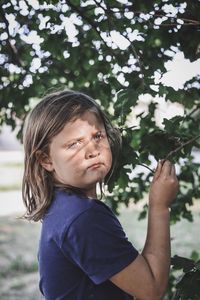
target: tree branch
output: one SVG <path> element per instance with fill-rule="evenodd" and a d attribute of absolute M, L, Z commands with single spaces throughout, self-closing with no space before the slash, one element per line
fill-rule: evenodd
<path fill-rule="evenodd" d="M 133 126 L 127 127 L 120 127 L 119 130 L 122 134 L 123 131 L 126 131 L 130 129 L 137 128 L 138 129 L 141 127 L 134 125 Z"/>
<path fill-rule="evenodd" d="M 163 24 L 157 25 L 160 26 L 173 26 L 177 25 L 186 26 L 198 26 L 200 25 L 200 21 L 186 18 L 183 18 L 176 16 L 175 17 L 164 14 L 165 13 L 161 10 L 160 11 L 164 13 L 162 13 L 158 14 L 158 13 L 150 15 L 153 17 L 165 17 L 169 19 L 178 19 L 183 21 L 185 23 L 183 24 L 175 23 Z M 123 12 L 124 13 L 127 8 L 128 10 L 136 15 L 145 14 L 149 14 L 149 12 L 139 11 L 134 11 L 133 6 L 134 5 L 123 5 L 123 7 L 116 7 L 110 6 L 110 10 L 111 9 L 117 8 L 119 10 L 116 12 L 117 11 L 113 11 L 113 14 L 121 12 Z M 145 19 L 140 16 L 140 18 L 144 20 L 145 21 L 149 21 Z"/>
<path fill-rule="evenodd" d="M 103 38 L 102 39 L 101 33 L 96 22 L 92 20 L 87 16 L 84 13 L 85 8 L 83 11 L 80 7 L 75 6 L 70 0 L 66 0 L 66 2 L 71 8 L 73 10 L 80 16 L 82 17 L 82 19 L 86 21 L 96 32 L 108 50 L 110 55 L 113 56 L 114 52 L 113 53 L 112 48 L 109 47 Z"/>
<path fill-rule="evenodd" d="M 199 138 L 200 138 L 200 135 L 199 135 L 195 137 L 194 137 L 181 145 L 177 148 L 174 150 L 170 152 L 169 153 L 162 161 L 163 164 L 164 162 L 165 161 L 169 159 L 169 158 L 177 152 L 181 150 L 184 147 L 189 144 L 190 144 Z M 154 174 L 155 173 L 154 170 L 153 170 L 149 167 L 147 165 L 140 163 L 137 164 L 140 165 L 146 168 Z"/>
<path fill-rule="evenodd" d="M 122 35 L 130 44 L 129 48 L 131 49 L 133 55 L 136 59 L 138 63 L 140 70 L 140 72 L 142 76 L 142 81 L 143 85 L 145 84 L 144 79 L 144 75 L 143 66 L 139 56 L 133 44 L 127 36 L 125 36 L 121 33 Z M 110 31 L 112 30 L 110 24 L 111 26 L 112 18 L 114 13 L 111 9 L 111 8 L 107 2 L 107 9 L 106 9 L 99 3 L 95 0 L 94 0 L 95 4 L 99 7 L 104 10 L 105 15 L 107 16 L 107 20 L 109 31 L 109 37 L 110 35 Z M 115 28 L 115 26 L 113 22 L 112 25 L 114 25 L 113 28 Z"/>
<path fill-rule="evenodd" d="M 191 25 L 196 26 L 200 25 L 200 22 L 199 21 L 185 18 L 183 18 L 176 16 L 174 17 L 163 14 L 155 14 L 152 16 L 159 17 L 165 17 L 169 19 L 178 19 L 184 21 L 182 22 L 187 22 L 183 24 L 176 23 L 172 24 L 168 24 L 170 25 Z"/>
<path fill-rule="evenodd" d="M 167 160 L 173 155 L 179 151 L 187 145 L 191 144 L 193 142 L 199 138 L 200 138 L 200 135 L 196 136 L 192 138 L 186 142 L 182 144 L 174 150 L 173 150 L 170 152 L 168 154 L 165 158 L 164 161 Z"/>
<path fill-rule="evenodd" d="M 150 171 L 152 171 L 150 172 L 154 174 L 155 173 L 154 170 L 151 169 L 151 168 L 144 164 L 141 163 L 137 164 L 146 168 Z"/>
<path fill-rule="evenodd" d="M 200 104 L 195 105 L 197 106 L 185 117 L 191 117 L 191 115 L 199 109 L 200 109 Z"/>
<path fill-rule="evenodd" d="M 66 0 L 66 2 L 72 9 L 73 10 L 80 16 L 93 28 L 104 43 L 105 45 L 105 41 L 102 38 L 100 32 L 100 30 L 99 30 L 97 25 L 96 22 L 95 22 L 89 18 L 84 14 L 82 9 L 81 8 L 76 6 L 72 3 L 71 2 L 70 0 Z"/>

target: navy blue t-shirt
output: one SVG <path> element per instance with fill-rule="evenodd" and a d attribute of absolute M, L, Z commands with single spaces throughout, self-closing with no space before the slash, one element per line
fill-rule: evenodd
<path fill-rule="evenodd" d="M 133 298 L 113 284 L 109 279 L 115 274 L 121 271 L 133 261 L 137 256 L 138 252 L 128 240 L 118 220 L 113 213 L 105 204 L 98 200 L 85 198 L 77 195 L 69 195 L 66 191 L 56 190 L 53 201 L 43 220 L 38 254 L 40 278 L 40 289 L 46 300 L 103 300 L 129 300 Z"/>

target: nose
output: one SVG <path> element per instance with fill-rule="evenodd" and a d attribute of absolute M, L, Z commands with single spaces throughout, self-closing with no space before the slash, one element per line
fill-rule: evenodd
<path fill-rule="evenodd" d="M 86 152 L 86 157 L 87 159 L 94 158 L 100 155 L 99 146 L 96 142 L 95 144 L 95 141 L 90 141 L 89 143 L 88 141 Z"/>

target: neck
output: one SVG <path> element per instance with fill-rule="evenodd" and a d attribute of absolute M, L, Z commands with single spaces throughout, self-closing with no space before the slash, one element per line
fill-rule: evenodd
<path fill-rule="evenodd" d="M 92 187 L 85 190 L 85 193 L 88 198 L 98 199 L 97 198 L 97 193 L 96 189 L 97 191 L 97 186 L 96 185 Z"/>
<path fill-rule="evenodd" d="M 94 191 L 90 192 L 92 191 L 86 192 L 86 196 L 89 198 L 91 198 L 96 199 L 97 197 L 97 195 L 96 190 Z"/>

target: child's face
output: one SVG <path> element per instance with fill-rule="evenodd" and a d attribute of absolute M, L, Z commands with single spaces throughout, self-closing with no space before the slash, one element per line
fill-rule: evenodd
<path fill-rule="evenodd" d="M 54 177 L 58 182 L 83 189 L 86 193 L 87 196 L 94 197 L 96 196 L 96 184 L 104 179 L 111 167 L 112 163 L 112 156 L 110 147 L 105 130 L 104 126 L 92 112 L 86 112 L 79 118 L 67 123 L 61 132 L 53 138 L 50 147 L 49 159 L 42 163 L 43 167 L 49 171 L 53 172 Z"/>

